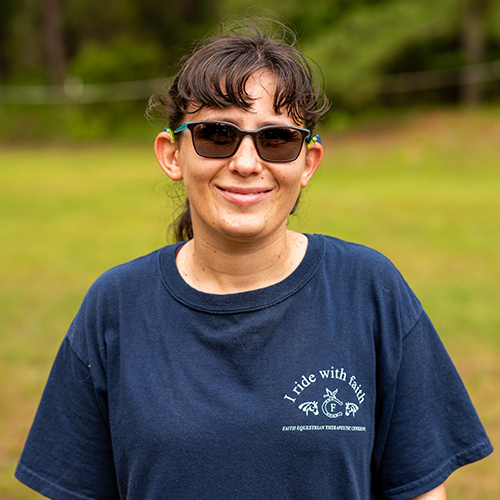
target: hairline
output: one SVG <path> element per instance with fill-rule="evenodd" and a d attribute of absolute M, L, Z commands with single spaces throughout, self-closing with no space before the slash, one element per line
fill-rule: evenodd
<path fill-rule="evenodd" d="M 276 84 L 276 76 L 274 72 L 266 66 L 262 66 L 261 68 L 256 69 L 253 73 L 249 73 L 245 79 L 245 85 L 253 77 L 255 77 L 256 82 L 260 84 L 263 89 L 268 95 L 271 98 L 273 111 L 278 115 L 288 116 L 293 122 L 297 126 L 301 128 L 307 128 L 304 119 L 297 121 L 293 116 L 289 114 L 285 108 L 285 106 L 277 107 L 277 101 L 279 97 L 278 90 Z M 255 113 L 258 111 L 252 110 L 253 102 L 261 98 L 253 98 L 249 95 L 249 99 L 251 102 L 249 108 L 242 106 L 237 103 L 227 102 L 226 106 L 216 107 L 208 103 L 196 102 L 191 105 L 191 109 L 187 109 L 184 117 L 194 114 L 204 109 L 212 109 L 210 110 L 225 109 L 235 107 L 249 113 Z M 261 81 L 262 77 L 266 73 L 270 75 L 272 79 L 271 85 L 275 88 L 273 91 L 269 90 Z M 186 120 L 190 122 L 194 120 Z"/>

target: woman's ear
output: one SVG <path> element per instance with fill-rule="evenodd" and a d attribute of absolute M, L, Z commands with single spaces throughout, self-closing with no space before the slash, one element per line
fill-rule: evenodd
<path fill-rule="evenodd" d="M 301 186 L 303 188 L 305 188 L 323 159 L 323 148 L 320 142 L 312 142 L 307 151 L 305 162 L 304 170 L 302 175 Z"/>
<path fill-rule="evenodd" d="M 166 174 L 174 181 L 180 181 L 183 177 L 178 161 L 178 145 L 176 142 L 172 142 L 171 135 L 165 131 L 159 134 L 156 138 L 154 146 L 156 156 L 161 167 Z"/>

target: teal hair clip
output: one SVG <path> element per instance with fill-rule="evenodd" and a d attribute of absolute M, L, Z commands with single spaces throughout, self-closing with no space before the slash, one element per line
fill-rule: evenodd
<path fill-rule="evenodd" d="M 175 138 L 174 133 L 170 128 L 165 128 L 164 132 L 167 132 L 169 134 L 170 138 L 170 142 L 173 143 L 175 142 Z"/>
<path fill-rule="evenodd" d="M 310 141 L 308 142 L 307 147 L 310 148 L 310 146 L 316 142 L 320 143 L 318 144 L 322 144 L 322 143 L 321 139 L 319 135 L 314 135 Z"/>

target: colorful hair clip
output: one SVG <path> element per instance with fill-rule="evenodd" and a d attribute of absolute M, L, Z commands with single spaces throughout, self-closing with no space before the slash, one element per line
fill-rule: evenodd
<path fill-rule="evenodd" d="M 307 145 L 308 149 L 313 143 L 318 142 L 320 144 L 322 144 L 321 139 L 319 135 L 314 135 L 310 140 Z"/>
<path fill-rule="evenodd" d="M 169 134 L 171 143 L 173 143 L 175 142 L 175 138 L 174 133 L 170 128 L 165 128 L 164 132 L 167 132 Z"/>

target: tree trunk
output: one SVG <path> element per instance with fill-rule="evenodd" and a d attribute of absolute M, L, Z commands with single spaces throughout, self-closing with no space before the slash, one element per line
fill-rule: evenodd
<path fill-rule="evenodd" d="M 64 41 L 61 22 L 61 0 L 42 0 L 44 27 L 44 37 L 47 60 L 50 78 L 53 84 L 63 84 L 66 76 L 66 54 Z"/>
<path fill-rule="evenodd" d="M 484 22 L 488 0 L 468 0 L 464 10 L 462 34 L 462 41 L 464 54 L 466 63 L 469 67 L 464 69 L 462 76 L 461 99 L 463 104 L 469 107 L 474 107 L 478 106 L 481 100 L 481 69 L 478 65 L 484 62 L 486 43 L 486 36 Z"/>

